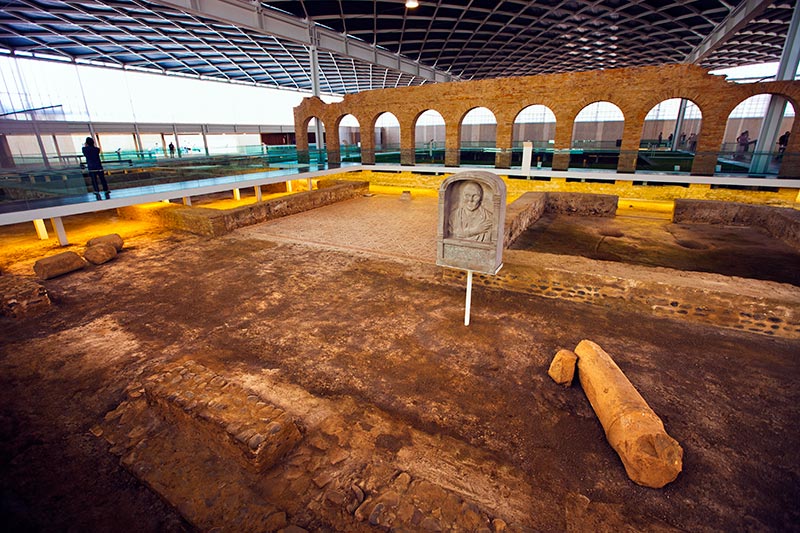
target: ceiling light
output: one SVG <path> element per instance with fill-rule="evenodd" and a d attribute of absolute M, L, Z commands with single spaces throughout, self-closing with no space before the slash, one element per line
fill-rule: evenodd
<path fill-rule="evenodd" d="M 410 9 L 415 8 L 419 6 L 419 4 L 418 0 L 406 0 L 405 4 L 406 8 Z"/>

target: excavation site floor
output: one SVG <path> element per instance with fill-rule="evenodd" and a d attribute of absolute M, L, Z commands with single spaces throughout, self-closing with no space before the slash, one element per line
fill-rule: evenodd
<path fill-rule="evenodd" d="M 478 287 L 473 292 L 471 326 L 463 326 L 464 286 L 444 280 L 434 263 L 435 199 L 404 200 L 379 194 L 253 226 L 213 239 L 126 223 L 105 212 L 75 220 L 68 230 L 74 239 L 120 231 L 126 246 L 114 261 L 42 282 L 54 300 L 50 310 L 34 319 L 0 319 L 0 518 L 5 530 L 88 531 L 191 531 L 194 527 L 121 463 L 100 431 L 108 414 L 129 397 L 131 386 L 164 364 L 192 359 L 231 382 L 264 395 L 294 418 L 305 440 L 334 458 L 323 465 L 292 454 L 263 475 L 275 483 L 252 486 L 286 515 L 286 522 L 313 531 L 379 531 L 383 523 L 336 506 L 338 490 L 356 485 L 370 498 L 384 479 L 405 479 L 441 488 L 484 520 L 475 530 L 550 531 L 774 531 L 800 528 L 800 427 L 800 342 Z M 663 489 L 648 489 L 630 482 L 579 384 L 563 389 L 546 376 L 551 359 L 560 348 L 573 349 L 583 339 L 592 339 L 609 353 L 684 449 L 683 472 Z M 2 275 L 32 276 L 32 260 L 61 251 L 53 242 L 28 244 L 20 235 L 32 227 L 0 227 Z M 416 525 L 449 530 L 447 501 L 430 506 L 438 519 Z M 171 454 L 186 453 L 203 443 L 175 440 Z M 206 479 L 209 492 L 224 482 L 219 478 Z M 316 442 L 321 427 L 327 442 Z"/>

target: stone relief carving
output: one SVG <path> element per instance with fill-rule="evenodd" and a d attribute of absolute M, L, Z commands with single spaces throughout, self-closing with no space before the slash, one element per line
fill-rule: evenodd
<path fill-rule="evenodd" d="M 448 237 L 480 242 L 492 242 L 493 212 L 486 208 L 483 201 L 485 195 L 482 185 L 476 181 L 465 181 L 459 186 L 460 190 L 456 197 L 458 201 L 448 214 Z M 491 204 L 491 198 L 485 202 Z"/>

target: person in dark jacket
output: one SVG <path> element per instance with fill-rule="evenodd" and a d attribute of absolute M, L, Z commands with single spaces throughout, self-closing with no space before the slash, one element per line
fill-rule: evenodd
<path fill-rule="evenodd" d="M 95 145 L 93 137 L 87 137 L 82 150 L 92 182 L 92 185 L 97 199 L 100 199 L 100 195 L 99 184 L 102 183 L 106 198 L 110 198 L 110 194 L 107 182 L 105 178 L 103 167 L 100 157 L 100 151 Z"/>

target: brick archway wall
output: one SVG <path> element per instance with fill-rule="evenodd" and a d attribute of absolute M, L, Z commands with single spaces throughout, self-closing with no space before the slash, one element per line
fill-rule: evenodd
<path fill-rule="evenodd" d="M 326 125 L 335 123 L 337 117 L 352 113 L 363 126 L 362 151 L 374 153 L 374 138 L 369 145 L 366 133 L 374 126 L 374 118 L 384 112 L 392 112 L 401 123 L 401 152 L 414 154 L 414 132 L 402 135 L 403 128 L 412 130 L 414 118 L 425 109 L 436 109 L 446 121 L 446 164 L 457 166 L 461 117 L 472 108 L 485 107 L 493 111 L 498 121 L 497 148 L 506 150 L 516 114 L 528 105 L 540 103 L 548 106 L 556 116 L 555 150 L 570 149 L 575 116 L 586 104 L 597 101 L 610 101 L 621 109 L 626 119 L 621 148 L 623 153 L 635 154 L 638 149 L 645 115 L 659 102 L 673 98 L 685 98 L 694 102 L 701 110 L 703 122 L 692 172 L 701 175 L 712 175 L 730 111 L 749 96 L 764 93 L 776 94 L 787 98 L 799 112 L 800 81 L 790 81 L 735 84 L 694 65 L 676 64 L 658 67 L 640 67 L 583 72 L 436 84 L 370 91 L 345 96 L 342 102 L 325 105 L 318 97 L 306 98 L 294 111 L 298 151 L 308 150 L 303 128 L 311 116 L 320 117 Z M 797 153 L 800 148 L 800 121 L 795 119 L 787 152 L 780 169 L 781 177 L 800 177 L 800 156 L 790 157 L 789 152 Z M 620 157 L 618 171 L 631 172 L 635 169 L 635 157 Z M 554 169 L 565 168 L 569 153 L 554 154 Z M 499 166 L 508 166 L 504 158 L 498 160 Z M 413 164 L 413 158 L 406 157 L 405 164 Z M 370 163 L 369 153 L 362 161 Z"/>

